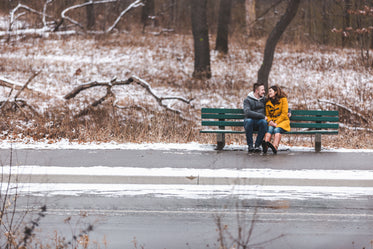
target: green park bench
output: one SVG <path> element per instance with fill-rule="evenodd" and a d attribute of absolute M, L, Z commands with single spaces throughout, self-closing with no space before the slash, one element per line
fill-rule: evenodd
<path fill-rule="evenodd" d="M 338 111 L 308 110 L 291 110 L 292 115 L 290 119 L 291 123 L 291 131 L 284 133 L 288 134 L 315 135 L 315 152 L 321 152 L 321 134 L 334 135 L 338 134 L 339 124 L 339 115 Z M 244 116 L 243 109 L 210 108 L 201 108 L 201 125 L 204 127 L 213 127 L 199 131 L 202 133 L 217 133 L 217 150 L 222 150 L 225 145 L 225 134 L 245 134 L 243 124 Z M 234 129 L 232 127 L 240 127 Z"/>

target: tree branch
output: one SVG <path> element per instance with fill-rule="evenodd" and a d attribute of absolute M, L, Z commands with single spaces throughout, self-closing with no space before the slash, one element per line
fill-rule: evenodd
<path fill-rule="evenodd" d="M 41 73 L 41 71 L 37 71 L 39 72 L 34 72 L 33 74 L 23 86 L 17 93 L 14 98 L 14 100 L 16 100 L 24 89 L 26 89 L 29 84 L 35 77 Z"/>
<path fill-rule="evenodd" d="M 143 5 L 142 0 L 137 0 L 131 4 L 123 11 L 121 13 L 116 20 L 112 26 L 108 28 L 106 32 L 108 33 L 112 31 L 117 25 L 122 17 L 128 12 L 132 9 L 135 8 L 142 6 L 144 6 L 144 3 Z"/>
<path fill-rule="evenodd" d="M 15 13 L 20 9 L 24 9 L 30 12 L 34 13 L 43 17 L 43 23 L 46 24 L 45 20 L 46 14 L 46 5 L 50 3 L 50 2 L 54 0 L 47 0 L 47 2 L 45 3 L 43 12 L 38 11 L 29 7 L 30 6 L 24 5 L 19 3 L 14 9 L 10 11 L 10 19 L 8 31 L 12 31 L 12 27 L 14 23 L 18 18 L 24 14 L 25 13 L 22 13 L 18 15 L 15 16 Z M 43 26 L 46 27 L 46 25 Z M 49 15 L 48 17 L 50 17 Z"/>
<path fill-rule="evenodd" d="M 321 102 L 331 104 L 338 107 L 343 109 L 354 115 L 356 115 L 360 118 L 367 123 L 369 123 L 369 120 L 364 116 L 362 114 L 352 110 L 352 109 L 349 108 L 341 104 L 336 103 L 331 101 L 322 99 L 318 99 L 318 102 Z"/>
<path fill-rule="evenodd" d="M 33 74 L 23 86 L 21 86 L 15 83 L 10 81 L 3 78 L 0 78 L 0 85 L 11 88 L 11 90 L 6 100 L 0 102 L 0 109 L 2 109 L 9 104 L 16 109 L 18 108 L 26 117 L 28 115 L 21 109 L 25 107 L 29 108 L 32 113 L 38 116 L 39 116 L 39 113 L 30 105 L 24 100 L 18 99 L 19 95 L 26 89 L 30 91 L 31 89 L 28 88 L 28 86 L 35 77 L 41 73 L 41 71 L 37 71 L 39 72 L 34 72 Z M 14 97 L 14 101 L 9 101 L 11 97 L 12 93 L 14 89 L 18 90 L 18 91 Z"/>
<path fill-rule="evenodd" d="M 171 112 L 178 114 L 182 119 L 187 120 L 187 119 L 181 116 L 182 112 L 171 107 L 163 103 L 164 100 L 178 100 L 188 104 L 190 104 L 193 99 L 186 99 L 182 97 L 176 96 L 165 96 L 167 97 L 158 96 L 151 87 L 149 83 L 142 79 L 136 76 L 134 76 L 126 80 L 122 80 L 118 81 L 115 77 L 109 82 L 99 82 L 95 81 L 88 83 L 80 85 L 64 96 L 66 100 L 73 98 L 83 91 L 93 87 L 102 86 L 107 87 L 107 93 L 105 96 L 94 102 L 88 107 L 83 110 L 78 116 L 82 116 L 87 114 L 89 109 L 102 103 L 109 97 L 113 97 L 114 100 L 112 104 L 115 107 L 122 109 L 126 108 L 125 107 L 117 105 L 118 101 L 115 100 L 115 96 L 111 89 L 113 86 L 124 85 L 128 85 L 133 82 L 142 87 L 155 99 L 160 106 Z"/>
<path fill-rule="evenodd" d="M 127 85 L 134 81 L 132 80 L 134 79 L 130 78 L 129 79 L 122 81 L 116 81 L 116 79 L 113 83 L 113 81 L 109 82 L 99 82 L 95 81 L 88 83 L 80 85 L 71 91 L 71 92 L 64 96 L 65 99 L 67 100 L 73 98 L 82 91 L 83 91 L 90 88 L 100 86 L 108 86 L 109 84 L 116 85 Z"/>

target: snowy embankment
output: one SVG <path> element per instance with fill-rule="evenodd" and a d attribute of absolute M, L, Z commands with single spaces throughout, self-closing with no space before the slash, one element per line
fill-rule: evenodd
<path fill-rule="evenodd" d="M 11 149 L 9 148 L 18 149 L 57 149 L 88 150 L 167 150 L 202 151 L 214 151 L 216 146 L 213 144 L 202 144 L 194 142 L 188 143 L 118 143 L 114 142 L 104 143 L 89 143 L 71 142 L 65 139 L 61 139 L 60 141 L 54 141 L 52 144 L 49 140 L 43 141 L 33 141 L 32 139 L 26 138 L 21 141 L 15 142 L 8 140 L 4 140 L 0 141 L 0 149 Z M 340 148 L 336 149 L 332 148 L 323 148 L 322 152 L 361 152 L 372 153 L 373 149 L 348 149 Z M 301 147 L 295 146 L 291 147 L 283 145 L 280 145 L 279 151 L 289 150 L 293 152 L 307 151 L 314 152 L 314 147 Z M 225 150 L 243 151 L 247 150 L 247 145 L 237 144 L 235 145 L 226 145 L 224 149 Z"/>

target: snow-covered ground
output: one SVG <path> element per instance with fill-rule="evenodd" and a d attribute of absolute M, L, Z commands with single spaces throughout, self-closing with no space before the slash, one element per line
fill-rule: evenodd
<path fill-rule="evenodd" d="M 182 116 L 195 120 L 194 131 L 198 132 L 200 107 L 213 107 L 240 108 L 245 97 L 256 80 L 258 71 L 262 62 L 265 39 L 252 40 L 247 43 L 231 42 L 228 56 L 223 56 L 211 49 L 211 58 L 212 78 L 201 83 L 192 78 L 194 60 L 192 35 L 188 34 L 172 34 L 165 36 L 155 36 L 150 34 L 118 33 L 103 38 L 79 36 L 63 37 L 36 37 L 10 43 L 3 41 L 0 50 L 0 79 L 22 86 L 34 72 L 41 72 L 28 86 L 33 92 L 20 95 L 41 114 L 64 107 L 63 112 L 70 110 L 74 114 L 82 110 L 95 100 L 105 95 L 105 88 L 94 88 L 81 93 L 71 100 L 66 100 L 62 97 L 79 85 L 93 81 L 109 81 L 114 77 L 121 81 L 135 75 L 147 81 L 152 87 L 155 93 L 160 96 L 178 96 L 193 100 L 190 105 L 176 100 L 167 101 L 167 105 L 182 112 Z M 346 138 L 339 136 L 333 146 L 355 148 L 372 148 L 372 132 L 366 132 L 364 142 L 357 138 L 355 133 L 370 126 L 360 121 L 359 116 L 371 121 L 373 94 L 373 79 L 372 68 L 363 66 L 360 56 L 360 50 L 313 46 L 308 48 L 297 45 L 278 44 L 269 79 L 269 85 L 277 84 L 283 87 L 289 96 L 289 103 L 292 108 L 337 110 L 337 105 L 343 106 L 352 113 L 343 113 L 344 119 L 341 129 L 352 132 Z M 118 104 L 122 106 L 143 106 L 145 111 L 132 111 L 130 115 L 124 110 L 118 110 L 117 118 L 123 123 L 130 119 L 147 122 L 153 117 L 152 111 L 159 113 L 165 112 L 155 99 L 142 88 L 136 85 L 113 86 Z M 30 118 L 27 123 L 22 120 L 12 123 L 19 130 L 29 130 L 43 125 L 48 129 L 49 124 L 40 124 Z M 23 141 L 30 144 L 16 146 L 41 146 L 45 148 L 62 148 L 65 142 L 54 144 Z M 2 87 L 0 91 L 0 101 L 10 98 L 10 88 Z M 128 148 L 126 144 L 99 144 L 99 148 Z M 6 17 L 0 19 L 0 28 L 7 29 Z M 193 144 L 196 149 L 207 148 L 211 150 L 212 146 Z M 312 148 L 291 147 L 297 150 L 311 150 Z M 69 147 L 80 147 L 80 144 L 69 143 Z M 3 137 L 9 137 L 8 131 L 3 131 Z M 174 146 L 190 147 L 189 143 Z M 147 145 L 129 145 L 141 148 Z M 83 146 L 87 148 L 96 146 L 91 144 Z M 159 145 L 153 145 L 147 147 L 157 148 Z M 227 146 L 228 150 L 237 146 Z"/>
<path fill-rule="evenodd" d="M 18 149 L 67 149 L 90 150 L 156 150 L 162 150 L 199 151 L 214 151 L 217 146 L 213 144 L 202 144 L 194 142 L 188 143 L 121 143 L 113 142 L 103 143 L 105 142 L 97 143 L 86 143 L 74 142 L 64 139 L 51 142 L 47 140 L 41 141 L 35 141 L 29 138 L 26 138 L 15 142 L 11 140 L 0 140 L 0 149 L 11 149 L 9 148 Z M 333 148 L 323 148 L 322 152 L 360 152 L 373 153 L 373 149 L 355 149 Z M 314 147 L 304 147 L 294 146 L 292 147 L 280 144 L 279 150 L 304 151 L 314 151 Z M 223 150 L 241 150 L 243 151 L 247 150 L 247 145 L 236 144 L 234 145 L 226 145 Z"/>
<path fill-rule="evenodd" d="M 334 199 L 345 199 L 364 200 L 373 195 L 373 188 L 369 187 L 349 187 L 287 186 L 247 185 L 203 185 L 159 184 L 68 184 L 28 183 L 26 184 L 18 184 L 17 188 L 12 186 L 13 193 L 17 189 L 18 195 L 35 196 L 74 196 L 91 195 L 110 197 L 137 196 L 152 196 L 160 198 L 176 198 L 197 199 L 232 198 L 247 199 L 278 200 L 284 200 L 288 199 L 295 200 L 305 200 L 314 198 L 331 200 Z"/>

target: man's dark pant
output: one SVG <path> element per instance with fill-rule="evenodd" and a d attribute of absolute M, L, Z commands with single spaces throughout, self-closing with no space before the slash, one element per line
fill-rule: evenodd
<path fill-rule="evenodd" d="M 244 126 L 246 134 L 246 137 L 248 146 L 253 145 L 253 130 L 258 131 L 257 137 L 255 143 L 255 147 L 259 147 L 261 144 L 264 138 L 265 134 L 267 130 L 267 121 L 264 119 L 254 119 L 246 118 L 248 119 L 244 119 Z"/>

